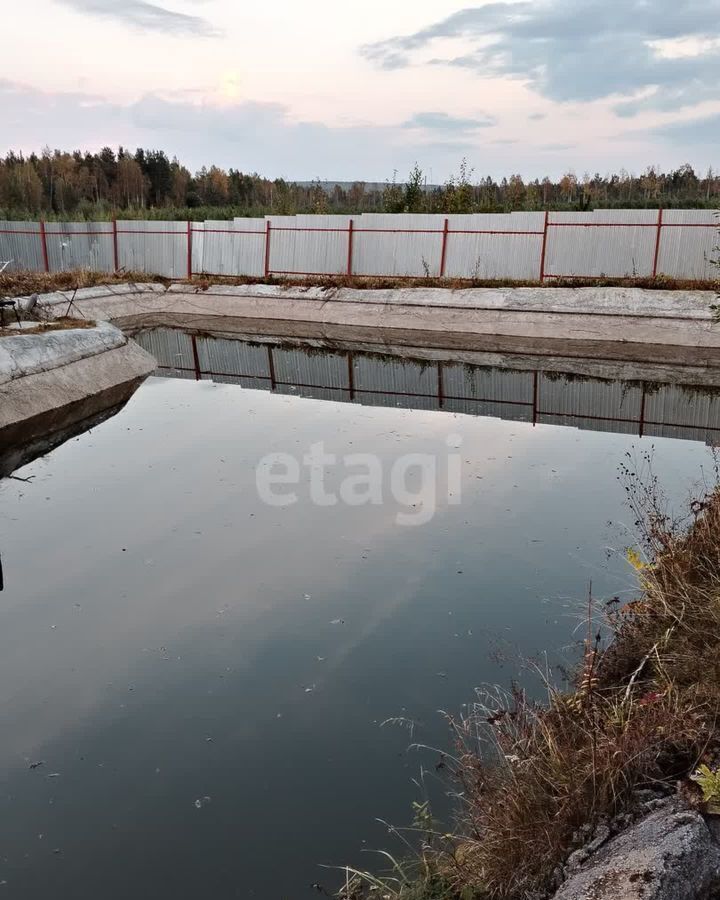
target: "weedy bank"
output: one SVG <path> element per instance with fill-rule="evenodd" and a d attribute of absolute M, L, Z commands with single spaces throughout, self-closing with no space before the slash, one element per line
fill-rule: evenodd
<path fill-rule="evenodd" d="M 714 483 L 691 502 L 684 518 L 672 518 L 653 472 L 651 456 L 644 456 L 639 476 L 628 458 L 620 473 L 635 520 L 638 544 L 627 552 L 640 578 L 637 599 L 622 606 L 617 598 L 590 607 L 584 653 L 570 691 L 550 688 L 546 704 L 534 704 L 517 688 L 501 699 L 478 701 L 466 718 L 452 722 L 458 740 L 452 775 L 459 785 L 462 805 L 454 835 L 442 835 L 428 819 L 414 823 L 421 840 L 416 860 L 407 864 L 393 861 L 392 870 L 385 878 L 349 870 L 341 896 L 346 900 L 374 897 L 398 900 L 524 900 L 551 896 L 563 879 L 563 867 L 571 853 L 580 848 L 599 825 L 619 831 L 638 813 L 638 797 L 681 792 L 689 803 L 707 812 L 720 812 L 720 492 L 716 459 Z"/>
<path fill-rule="evenodd" d="M 555 279 L 542 281 L 501 279 L 494 280 L 423 277 L 401 278 L 388 276 L 368 277 L 339 275 L 298 278 L 271 276 L 264 278 L 248 276 L 215 276 L 199 274 L 190 279 L 172 279 L 162 276 L 123 270 L 111 274 L 82 269 L 53 273 L 41 273 L 22 271 L 0 273 L 0 297 L 14 297 L 58 291 L 72 291 L 76 289 L 101 285 L 136 283 L 185 284 L 199 291 L 209 290 L 213 285 L 236 285 L 262 284 L 291 287 L 304 287 L 372 289 L 436 288 L 455 289 L 479 288 L 558 287 L 574 288 L 585 287 L 629 287 L 673 291 L 704 290 L 720 290 L 720 282 L 673 279 L 662 276 L 654 277 L 625 278 Z"/>

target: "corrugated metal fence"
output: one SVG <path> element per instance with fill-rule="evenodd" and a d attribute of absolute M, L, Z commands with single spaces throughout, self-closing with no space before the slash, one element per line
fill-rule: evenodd
<path fill-rule="evenodd" d="M 566 212 L 520 212 L 505 214 L 440 215 L 396 214 L 268 216 L 264 219 L 237 218 L 230 222 L 122 221 L 95 223 L 48 223 L 0 221 L 0 261 L 11 261 L 10 268 L 52 272 L 80 268 L 104 271 L 123 269 L 180 278 L 196 274 L 262 276 L 279 275 L 336 275 L 541 280 L 567 278 L 667 276 L 686 279 L 709 280 L 717 276 L 712 261 L 718 258 L 718 215 L 711 210 L 598 210 L 588 213 Z"/>

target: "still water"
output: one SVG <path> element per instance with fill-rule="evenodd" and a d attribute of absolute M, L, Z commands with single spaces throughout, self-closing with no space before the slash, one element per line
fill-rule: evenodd
<path fill-rule="evenodd" d="M 288 396 L 226 384 L 155 377 L 144 385 L 120 414 L 16 473 L 32 480 L 0 482 L 0 544 L 6 584 L 0 602 L 0 892 L 24 900 L 154 898 L 305 898 L 319 895 L 312 884 L 337 885 L 336 864 L 376 865 L 364 849 L 396 847 L 377 819 L 408 825 L 421 765 L 433 772 L 438 753 L 412 750 L 409 731 L 382 723 L 395 716 L 414 722 L 413 741 L 443 749 L 452 747 L 441 709 L 458 714 L 478 686 L 523 677 L 521 659 L 550 651 L 554 659 L 572 659 L 589 580 L 596 595 L 630 594 L 634 580 L 621 551 L 632 539 L 622 525 L 630 520 L 615 473 L 624 453 L 655 447 L 656 472 L 679 501 L 710 460 L 703 442 L 607 433 L 539 423 L 476 417 L 434 409 L 401 409 Z M 461 503 L 438 486 L 435 514 L 422 526 L 398 525 L 400 506 L 387 487 L 391 467 L 406 453 L 430 454 L 442 469 L 451 451 L 461 455 Z M 326 481 L 327 491 L 338 489 L 346 454 L 371 453 L 377 457 L 385 486 L 382 505 L 314 505 L 302 456 L 319 441 L 340 461 Z M 295 455 L 301 462 L 296 504 L 267 506 L 257 495 L 256 468 L 271 451 Z"/>

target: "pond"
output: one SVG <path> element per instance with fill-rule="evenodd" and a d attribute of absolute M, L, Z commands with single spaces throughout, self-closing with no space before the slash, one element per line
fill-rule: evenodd
<path fill-rule="evenodd" d="M 336 887 L 340 876 L 326 866 L 378 864 L 365 850 L 396 847 L 379 819 L 402 827 L 410 822 L 421 769 L 443 815 L 448 805 L 434 767 L 452 739 L 442 710 L 459 715 L 479 686 L 525 678 L 523 660 L 572 660 L 583 634 L 582 611 L 590 581 L 595 595 L 631 597 L 635 580 L 622 550 L 633 541 L 616 467 L 626 458 L 653 447 L 655 471 L 679 502 L 712 461 L 704 442 L 717 426 L 714 393 L 671 386 L 586 381 L 525 369 L 512 372 L 462 367 L 440 372 L 426 361 L 408 363 L 371 354 L 343 363 L 341 352 L 277 347 L 270 368 L 267 349 L 250 341 L 198 346 L 188 334 L 155 332 L 140 338 L 157 352 L 166 377 L 151 377 L 119 414 L 15 473 L 26 480 L 0 482 L 0 539 L 5 585 L 0 597 L 0 881 L 6 896 L 24 898 L 296 898 L 319 896 L 314 884 Z M 362 460 L 370 459 L 374 484 L 350 484 Z M 253 353 L 259 369 L 242 371 Z M 237 366 L 222 368 L 230 353 Z"/>

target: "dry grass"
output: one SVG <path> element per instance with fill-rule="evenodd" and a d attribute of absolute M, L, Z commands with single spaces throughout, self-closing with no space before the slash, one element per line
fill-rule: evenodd
<path fill-rule="evenodd" d="M 643 484 L 625 469 L 626 486 L 641 534 L 645 561 L 633 550 L 629 557 L 639 570 L 641 590 L 638 600 L 604 614 L 613 639 L 604 649 L 600 632 L 588 634 L 584 658 L 573 693 L 551 690 L 547 706 L 531 705 L 519 691 L 512 692 L 508 702 L 484 706 L 456 726 L 461 750 L 458 775 L 466 791 L 462 827 L 466 835 L 445 858 L 455 888 L 485 897 L 518 899 L 551 888 L 556 870 L 579 844 L 578 829 L 633 811 L 637 789 L 679 784 L 693 801 L 698 794 L 689 777 L 701 762 L 716 762 L 720 741 L 720 495 L 717 487 L 692 505 L 689 524 L 670 521 L 653 478 Z M 492 753 L 477 753 L 477 738 L 489 738 Z"/>
<path fill-rule="evenodd" d="M 67 317 L 60 317 L 60 318 L 44 321 L 38 321 L 34 327 L 30 328 L 17 329 L 0 327 L 0 338 L 14 336 L 24 336 L 66 330 L 86 329 L 95 327 L 96 322 L 89 319 L 79 319 Z"/>
<path fill-rule="evenodd" d="M 343 275 L 300 278 L 282 278 L 273 276 L 263 279 L 241 276 L 196 276 L 190 283 L 198 290 L 207 290 L 214 284 L 231 285 L 266 284 L 290 287 L 321 287 L 329 290 L 338 288 L 371 289 L 438 288 L 457 290 L 471 288 L 529 287 L 538 288 L 563 287 L 569 288 L 586 287 L 633 287 L 649 289 L 674 291 L 681 290 L 704 290 L 717 291 L 720 287 L 720 281 L 715 280 L 707 281 L 673 279 L 660 276 L 656 278 L 638 278 L 554 279 L 541 282 L 536 280 L 435 278 L 421 277 L 413 278 L 348 276 Z"/>
<path fill-rule="evenodd" d="M 137 272 L 101 273 L 83 269 L 49 274 L 22 271 L 0 273 L 0 297 L 12 297 L 25 296 L 35 293 L 39 294 L 60 291 L 71 291 L 81 288 L 110 284 L 124 284 L 130 282 L 151 282 L 169 284 L 171 280 L 156 276 L 152 276 Z"/>
<path fill-rule="evenodd" d="M 273 276 L 266 278 L 211 276 L 197 276 L 191 280 L 181 279 L 178 283 L 188 284 L 198 291 L 208 290 L 213 285 L 232 285 L 265 284 L 286 287 L 306 287 L 313 286 L 329 289 L 345 288 L 366 289 L 396 289 L 412 287 L 458 289 L 489 287 L 601 287 L 610 286 L 633 287 L 661 290 L 719 290 L 719 281 L 694 281 L 663 278 L 591 279 L 558 279 L 542 282 L 528 281 L 439 278 L 410 278 L 339 276 L 304 278 L 281 278 Z M 132 282 L 151 282 L 169 285 L 174 280 L 159 276 L 154 276 L 139 272 L 99 273 L 87 269 L 49 274 L 26 272 L 7 272 L 0 274 L 0 296 L 11 297 L 58 291 L 70 291 L 78 288 L 109 284 L 122 284 Z"/>

